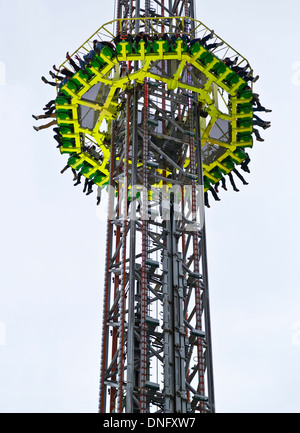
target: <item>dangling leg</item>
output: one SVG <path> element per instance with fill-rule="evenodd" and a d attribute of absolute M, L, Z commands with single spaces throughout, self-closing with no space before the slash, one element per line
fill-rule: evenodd
<path fill-rule="evenodd" d="M 221 180 L 222 184 L 222 188 L 226 191 L 227 191 L 226 182 L 225 176 L 224 178 L 223 176 Z"/>
<path fill-rule="evenodd" d="M 94 183 L 93 180 L 88 180 L 88 189 L 86 195 L 88 195 L 92 193 L 93 193 L 93 189 L 92 188 Z"/>
<path fill-rule="evenodd" d="M 50 118 L 56 118 L 56 114 L 51 112 L 56 108 L 52 108 L 54 109 L 51 109 L 46 113 L 44 115 L 40 115 L 38 116 L 32 115 L 32 117 L 36 120 Z"/>
<path fill-rule="evenodd" d="M 53 82 L 49 82 L 43 75 L 41 78 L 43 82 L 52 86 L 56 87 L 57 85 L 57 83 Z"/>
<path fill-rule="evenodd" d="M 209 208 L 210 208 L 208 197 L 208 193 L 206 191 L 204 194 L 204 198 L 205 206 Z"/>
<path fill-rule="evenodd" d="M 78 173 L 77 176 L 77 182 L 73 185 L 75 186 L 79 185 L 81 182 L 82 173 Z"/>
<path fill-rule="evenodd" d="M 54 135 L 53 137 L 58 143 L 57 148 L 60 148 L 62 145 L 60 137 L 60 135 L 58 134 Z"/>
<path fill-rule="evenodd" d="M 89 180 L 88 178 L 85 178 L 84 189 L 83 188 L 83 193 L 85 193 L 88 186 Z"/>
<path fill-rule="evenodd" d="M 256 137 L 257 141 L 264 142 L 264 139 L 260 136 L 259 131 L 255 128 L 253 128 L 253 131 Z"/>
<path fill-rule="evenodd" d="M 101 200 L 102 188 L 99 186 L 98 185 L 97 192 L 97 205 L 99 205 Z"/>
<path fill-rule="evenodd" d="M 72 171 L 74 176 L 73 181 L 77 180 L 77 176 L 78 178 L 76 170 L 73 168 L 72 167 Z"/>
<path fill-rule="evenodd" d="M 214 188 L 212 187 L 211 186 L 210 191 L 216 201 L 221 201 L 216 192 Z"/>
<path fill-rule="evenodd" d="M 236 187 L 233 177 L 231 171 L 228 175 L 230 180 L 231 186 L 232 184 L 233 189 L 235 192 L 239 192 L 239 191 Z"/>
<path fill-rule="evenodd" d="M 39 127 L 33 126 L 33 128 L 37 131 L 44 129 L 45 129 L 56 124 L 56 120 L 53 121 L 48 124 L 44 125 L 43 125 Z"/>
<path fill-rule="evenodd" d="M 242 182 L 244 185 L 248 185 L 248 184 L 241 174 L 239 173 L 237 169 L 233 169 L 233 171 Z"/>
<path fill-rule="evenodd" d="M 68 165 L 66 165 L 61 171 L 60 173 L 62 174 L 71 167 Z"/>

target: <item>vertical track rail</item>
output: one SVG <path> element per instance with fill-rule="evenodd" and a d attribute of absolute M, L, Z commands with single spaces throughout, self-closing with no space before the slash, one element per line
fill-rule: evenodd
<path fill-rule="evenodd" d="M 129 153 L 130 127 L 130 95 L 128 95 L 127 101 L 126 124 L 125 145 L 124 147 L 125 151 L 123 174 L 123 187 L 122 202 L 123 206 L 122 219 L 122 251 L 121 274 L 121 289 L 119 306 L 120 304 L 120 321 L 119 336 L 118 359 L 117 363 L 119 372 L 118 379 L 118 383 L 117 404 L 116 411 L 121 414 L 123 410 L 123 395 L 124 373 L 125 347 L 125 321 L 126 299 L 126 280 L 127 238 L 127 219 L 128 197 L 128 175 Z"/>
<path fill-rule="evenodd" d="M 198 370 L 198 391 L 201 396 L 205 396 L 205 390 L 204 377 L 205 371 L 202 339 L 198 337 L 197 346 Z M 197 277 L 195 280 L 195 297 L 196 319 L 196 329 L 202 332 L 202 309 L 201 292 L 200 281 Z M 199 238 L 198 231 L 193 231 L 192 238 L 193 236 L 194 273 L 200 276 L 200 257 Z M 196 169 L 195 150 L 194 139 L 190 136 L 190 172 L 195 179 L 196 177 Z M 197 197 L 196 180 L 192 179 L 192 214 L 196 225 L 197 223 Z M 193 108 L 190 99 L 189 104 L 189 128 L 191 133 L 194 133 Z M 202 412 L 205 412 L 203 405 L 201 403 Z"/>
<path fill-rule="evenodd" d="M 113 238 L 113 228 L 111 216 L 113 215 L 114 203 L 114 194 L 112 194 L 114 187 L 113 175 L 114 169 L 114 160 L 111 158 L 110 171 L 110 188 L 108 200 L 107 232 L 106 239 L 106 250 L 105 265 L 104 286 L 103 305 L 102 336 L 101 357 L 100 376 L 100 387 L 99 412 L 102 413 L 106 411 L 106 393 L 105 376 L 109 355 L 108 351 L 109 341 L 109 329 L 107 325 L 108 311 L 110 303 L 110 289 L 111 282 L 110 275 L 110 262 Z M 113 155 L 114 149 L 114 142 L 115 138 L 114 129 L 114 125 L 112 122 L 112 127 L 111 150 Z"/>
<path fill-rule="evenodd" d="M 143 211 L 142 228 L 142 258 L 141 281 L 141 340 L 140 371 L 140 412 L 145 413 L 147 409 L 146 404 L 146 391 L 145 386 L 147 379 L 147 331 L 146 326 L 147 304 L 147 286 L 148 282 L 147 277 L 147 263 L 148 237 L 148 179 L 147 172 L 148 150 L 148 121 L 149 99 L 149 87 L 147 82 L 145 79 L 144 86 L 144 98 L 143 121 L 143 170 L 142 174 L 143 182 L 143 195 L 142 207 Z"/>
<path fill-rule="evenodd" d="M 196 174 L 196 163 L 195 146 L 193 137 L 194 133 L 195 122 L 199 120 L 194 118 L 195 111 L 192 102 L 192 93 L 189 98 L 188 109 L 188 114 L 190 137 L 189 136 L 190 154 L 190 173 L 192 176 L 192 215 L 196 226 L 197 222 L 197 192 L 196 185 L 197 187 Z M 202 338 L 197 337 L 198 381 L 198 391 L 200 396 L 205 396 L 205 384 L 204 380 L 205 374 L 205 364 L 203 343 Z M 196 328 L 198 331 L 202 331 L 202 315 L 203 311 L 202 306 L 201 293 L 200 278 L 195 278 L 195 298 L 196 320 Z M 193 237 L 194 272 L 197 275 L 201 276 L 200 265 L 200 256 L 199 235 L 198 231 L 193 231 L 192 237 Z M 185 16 L 191 16 L 188 0 L 185 0 Z M 204 405 L 201 401 L 200 408 L 202 413 L 206 412 Z M 189 25 L 187 22 L 186 25 L 185 31 L 189 33 Z M 189 71 L 187 72 L 189 82 L 191 79 Z M 195 103 L 194 98 L 193 101 Z"/>

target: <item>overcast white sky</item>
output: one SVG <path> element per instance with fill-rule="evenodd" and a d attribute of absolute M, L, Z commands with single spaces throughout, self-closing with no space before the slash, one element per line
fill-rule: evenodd
<path fill-rule="evenodd" d="M 32 114 L 41 114 L 43 105 L 53 98 L 53 89 L 42 82 L 40 76 L 47 75 L 53 64 L 61 65 L 67 51 L 72 52 L 104 23 L 113 19 L 113 2 L 93 0 L 67 2 L 38 0 L 0 0 L 0 115 L 1 137 L 1 205 L 0 391 L 0 412 L 97 412 L 100 355 L 103 277 L 106 224 L 96 216 L 95 195 L 85 196 L 80 189 L 74 188 L 71 173 L 59 174 L 67 159 L 58 153 L 51 129 L 36 133 L 33 128 Z M 245 176 L 250 185 L 244 186 L 237 182 L 241 192 L 228 191 L 220 194 L 222 201 L 213 205 L 206 213 L 207 227 L 216 406 L 217 412 L 300 412 L 300 304 L 299 259 L 299 136 L 300 82 L 299 26 L 300 6 L 298 0 L 252 0 L 241 7 L 241 0 L 214 0 L 213 7 L 207 2 L 197 0 L 197 18 L 218 34 L 247 58 L 260 78 L 255 87 L 264 105 L 274 111 L 261 117 L 272 122 L 272 128 L 262 132 L 265 143 L 257 142 L 251 151 L 251 174 Z"/>

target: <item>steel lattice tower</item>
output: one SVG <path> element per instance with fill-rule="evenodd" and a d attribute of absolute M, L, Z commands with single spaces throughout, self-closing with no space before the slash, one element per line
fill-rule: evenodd
<path fill-rule="evenodd" d="M 109 213 L 107 221 L 106 255 L 104 283 L 99 412 L 134 413 L 160 412 L 164 413 L 215 412 L 206 243 L 204 215 L 200 123 L 196 97 L 193 92 L 167 88 L 163 80 L 158 84 L 145 77 L 143 81 L 133 80 L 125 91 L 122 114 L 111 121 L 110 174 L 109 183 L 112 190 L 117 192 L 109 196 Z M 116 0 L 117 23 L 116 34 L 146 32 L 151 30 L 153 17 L 165 17 L 157 23 L 160 32 L 174 33 L 174 20 L 167 17 L 185 17 L 182 32 L 190 33 L 193 29 L 195 14 L 194 0 Z M 187 82 L 193 79 L 188 67 L 175 60 L 162 60 L 153 64 L 153 69 L 163 77 L 174 71 L 184 75 Z M 124 62 L 122 66 L 131 74 L 140 67 L 136 62 Z M 161 182 L 161 190 L 152 190 L 151 185 Z M 167 191 L 166 185 L 171 183 L 174 188 L 171 193 Z M 155 169 L 162 166 L 160 175 Z"/>

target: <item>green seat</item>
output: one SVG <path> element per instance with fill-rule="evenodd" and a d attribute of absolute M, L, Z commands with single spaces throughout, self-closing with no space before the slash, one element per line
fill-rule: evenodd
<path fill-rule="evenodd" d="M 93 75 L 94 77 L 94 75 L 90 69 L 89 72 L 86 68 L 86 73 L 85 73 L 82 71 L 81 70 L 76 73 L 74 77 L 75 79 L 77 75 L 79 77 L 81 78 L 79 79 L 85 80 L 83 81 L 88 82 Z"/>
<path fill-rule="evenodd" d="M 212 67 L 211 72 L 215 74 L 217 76 L 219 76 L 226 72 L 227 68 L 225 64 L 221 61 L 217 63 Z"/>
<path fill-rule="evenodd" d="M 252 118 L 245 118 L 243 119 L 239 119 L 237 120 L 237 124 L 238 128 L 249 128 L 253 126 L 253 122 Z"/>
<path fill-rule="evenodd" d="M 145 52 L 148 53 L 152 52 L 151 51 L 151 43 L 152 42 L 148 41 L 146 43 L 143 41 L 139 42 L 141 43 L 137 43 L 139 44 L 134 43 L 135 52 L 137 53 L 141 53 L 142 46 L 144 43 L 145 48 Z"/>
<path fill-rule="evenodd" d="M 58 105 L 62 106 L 63 105 L 69 105 L 70 103 L 71 98 L 68 98 L 64 96 L 58 96 L 55 101 L 55 104 Z"/>
<path fill-rule="evenodd" d="M 77 85 L 77 90 L 81 89 L 83 86 L 82 82 L 77 79 L 77 78 L 84 79 L 82 80 L 87 81 L 85 76 L 82 71 L 79 71 L 75 73 L 69 82 L 75 83 L 76 87 Z"/>
<path fill-rule="evenodd" d="M 74 154 L 73 155 L 72 154 L 68 160 L 68 165 L 71 166 L 75 165 L 80 159 L 80 157 L 78 155 Z"/>
<path fill-rule="evenodd" d="M 85 161 L 82 166 L 81 168 L 81 172 L 84 176 L 85 175 L 94 167 L 92 165 Z"/>
<path fill-rule="evenodd" d="M 58 119 L 63 120 L 68 120 L 72 119 L 72 111 L 70 110 L 62 110 L 60 109 L 56 111 L 56 115 Z"/>
<path fill-rule="evenodd" d="M 218 180 L 218 181 L 222 179 L 223 175 L 221 171 L 218 167 L 216 167 L 209 172 L 212 176 Z"/>
<path fill-rule="evenodd" d="M 118 55 L 122 55 L 123 50 L 123 46 L 127 47 L 126 48 L 126 52 L 127 54 L 131 54 L 132 52 L 132 44 L 126 41 L 124 41 L 117 44 L 116 49 Z M 103 51 L 105 50 L 102 50 L 103 54 L 110 58 L 112 58 Z M 104 47 L 107 48 L 109 47 Z"/>
<path fill-rule="evenodd" d="M 249 132 L 245 133 L 238 133 L 237 136 L 237 141 L 242 142 L 250 142 L 252 141 L 252 137 L 251 133 L 247 133 Z"/>
<path fill-rule="evenodd" d="M 233 153 L 239 160 L 243 160 L 247 158 L 247 154 L 246 153 L 243 149 L 239 148 L 237 148 Z"/>
<path fill-rule="evenodd" d="M 96 184 L 101 182 L 105 177 L 105 176 L 102 172 L 101 173 L 98 169 L 91 177 Z"/>
<path fill-rule="evenodd" d="M 205 66 L 212 62 L 214 59 L 214 55 L 206 51 L 207 52 L 202 53 L 199 58 L 198 61 L 200 60 L 200 64 L 201 63 Z"/>
<path fill-rule="evenodd" d="M 68 165 L 71 167 L 75 168 L 76 170 L 80 170 L 84 164 L 84 161 L 83 161 L 78 165 L 77 165 L 80 160 L 80 158 L 77 154 L 73 155 L 68 159 Z"/>
<path fill-rule="evenodd" d="M 59 127 L 59 132 L 62 136 L 63 135 L 73 134 L 73 130 L 71 126 L 63 126 Z"/>
<path fill-rule="evenodd" d="M 107 65 L 107 64 L 101 57 L 97 56 L 92 60 L 92 62 L 90 64 L 92 67 L 99 71 L 102 70 L 105 65 Z"/>
<path fill-rule="evenodd" d="M 241 91 L 238 94 L 238 98 L 241 99 L 249 99 L 253 97 L 253 94 L 251 90 L 249 89 L 245 89 Z"/>
<path fill-rule="evenodd" d="M 105 55 L 107 57 L 111 59 L 115 56 L 115 54 L 112 48 L 111 48 L 107 46 L 105 46 L 101 51 L 101 53 Z M 132 48 L 131 44 L 129 44 L 131 47 L 131 51 L 132 53 Z M 129 46 L 128 49 L 130 49 Z"/>
<path fill-rule="evenodd" d="M 74 149 L 75 141 L 76 140 L 72 140 L 64 138 L 61 141 L 61 147 L 59 148 L 66 149 Z"/>
<path fill-rule="evenodd" d="M 182 52 L 186 52 L 188 51 L 188 47 L 186 43 L 183 47 L 183 40 L 181 38 L 177 38 L 175 44 L 176 44 L 176 48 L 175 49 L 172 43 L 170 43 L 170 51 L 173 52 L 177 52 L 178 49 L 181 44 L 181 50 Z"/>
<path fill-rule="evenodd" d="M 159 39 L 159 41 L 154 41 L 153 44 L 153 53 L 158 53 L 160 45 L 162 45 L 163 49 L 163 52 L 168 52 L 170 47 L 169 42 L 165 40 Z M 162 42 L 164 43 L 161 43 Z"/>
<path fill-rule="evenodd" d="M 191 54 L 195 54 L 199 52 L 200 51 L 202 46 L 198 43 L 196 43 L 198 42 L 194 43 L 190 49 Z"/>
<path fill-rule="evenodd" d="M 66 89 L 65 90 L 66 85 L 64 85 L 60 90 L 61 93 L 65 96 L 70 96 Z"/>
<path fill-rule="evenodd" d="M 82 86 L 81 83 L 77 82 L 76 82 L 73 78 L 69 80 L 67 84 L 66 84 L 69 89 L 76 93 Z"/>
<path fill-rule="evenodd" d="M 62 145 L 66 147 L 70 147 L 72 146 L 73 148 L 76 143 L 75 144 L 75 139 L 71 138 L 62 138 L 61 141 Z"/>
<path fill-rule="evenodd" d="M 205 189 L 210 189 L 211 187 L 211 181 L 206 178 L 208 177 L 204 176 L 203 177 L 204 189 L 207 190 Z"/>
<path fill-rule="evenodd" d="M 233 72 L 228 75 L 227 76 L 224 81 L 231 86 L 233 86 L 238 83 L 240 79 L 239 75 L 234 72 Z"/>
<path fill-rule="evenodd" d="M 121 55 L 122 53 L 122 44 L 124 44 L 124 42 L 120 43 L 119 42 L 116 46 L 116 50 L 118 55 Z"/>
<path fill-rule="evenodd" d="M 246 81 L 242 80 L 242 81 L 239 86 L 238 85 L 237 91 L 242 91 L 247 85 Z"/>
<path fill-rule="evenodd" d="M 233 170 L 235 168 L 235 164 L 233 160 L 229 155 L 228 157 L 224 159 L 221 163 L 227 170 Z M 223 173 L 228 173 L 225 171 L 223 171 Z M 219 169 L 222 171 L 222 168 Z"/>
<path fill-rule="evenodd" d="M 253 113 L 253 108 L 252 104 L 248 103 L 246 104 L 239 104 L 237 108 L 237 112 L 240 114 L 248 114 Z"/>
<path fill-rule="evenodd" d="M 95 77 L 95 75 L 89 67 L 85 67 L 85 72 L 87 73 L 88 77 L 89 80 Z"/>

